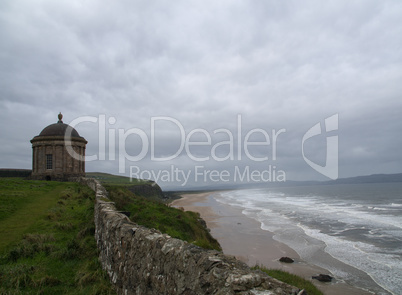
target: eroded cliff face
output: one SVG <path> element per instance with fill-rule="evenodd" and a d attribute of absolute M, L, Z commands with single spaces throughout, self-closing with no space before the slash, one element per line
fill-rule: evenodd
<path fill-rule="evenodd" d="M 150 198 L 156 198 L 163 199 L 164 195 L 160 187 L 154 182 L 149 182 L 149 183 L 138 185 L 130 186 L 128 189 L 136 195 L 145 197 Z"/>
<path fill-rule="evenodd" d="M 103 268 L 107 271 L 119 294 L 274 294 L 298 294 L 300 290 L 278 281 L 259 271 L 253 271 L 245 264 L 220 252 L 212 250 L 206 250 L 189 243 L 173 238 L 154 229 L 149 229 L 138 225 L 131 221 L 123 214 L 117 211 L 112 202 L 108 202 L 106 190 L 94 179 L 83 178 L 79 181 L 86 184 L 96 191 L 95 218 L 95 235 L 100 253 L 100 258 Z"/>

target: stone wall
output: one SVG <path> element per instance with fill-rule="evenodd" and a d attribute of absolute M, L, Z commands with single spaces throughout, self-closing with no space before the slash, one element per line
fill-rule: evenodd
<path fill-rule="evenodd" d="M 173 238 L 154 229 L 149 229 L 136 224 L 128 219 L 124 214 L 119 213 L 107 197 L 107 192 L 96 179 L 82 178 L 78 181 L 91 187 L 96 193 L 95 216 L 95 236 L 100 253 L 101 264 L 108 274 L 119 294 L 232 294 L 302 294 L 301 290 L 278 281 L 259 271 L 253 271 L 245 264 L 220 252 L 212 250 L 206 250 L 186 242 Z"/>
<path fill-rule="evenodd" d="M 32 171 L 33 170 L 27 169 L 16 169 L 0 168 L 0 177 L 28 177 L 31 175 Z"/>

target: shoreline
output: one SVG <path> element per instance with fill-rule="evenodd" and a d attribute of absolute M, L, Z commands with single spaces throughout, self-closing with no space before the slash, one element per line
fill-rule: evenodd
<path fill-rule="evenodd" d="M 261 229 L 260 223 L 242 214 L 241 209 L 219 203 L 215 200 L 214 195 L 220 194 L 219 191 L 203 192 L 186 193 L 182 194 L 180 199 L 175 199 L 169 206 L 181 208 L 187 211 L 191 211 L 198 212 L 205 221 L 213 237 L 217 239 L 221 246 L 224 254 L 233 256 L 251 266 L 258 264 L 270 268 L 280 269 L 300 276 L 310 281 L 326 295 L 348 294 L 355 295 L 368 295 L 373 293 L 350 285 L 341 281 L 336 281 L 329 283 L 324 283 L 311 279 L 312 275 L 322 274 L 331 274 L 328 270 L 308 263 L 302 260 L 295 250 L 284 244 L 275 240 L 271 232 Z M 290 257 L 296 261 L 290 264 L 279 262 L 279 258 L 285 256 Z"/>

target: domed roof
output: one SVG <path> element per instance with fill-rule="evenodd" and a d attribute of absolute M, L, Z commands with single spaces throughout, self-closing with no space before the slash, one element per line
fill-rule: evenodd
<path fill-rule="evenodd" d="M 65 136 L 66 132 L 70 132 L 71 130 L 71 137 L 76 137 L 81 138 L 78 132 L 68 124 L 64 124 L 62 120 L 62 115 L 61 112 L 58 116 L 58 122 L 50 125 L 44 128 L 39 135 L 40 136 Z"/>
<path fill-rule="evenodd" d="M 61 123 L 63 122 L 57 122 L 59 123 L 52 124 L 44 128 L 39 135 L 40 136 L 64 136 L 68 127 L 72 129 L 71 134 L 72 137 L 80 137 L 77 131 L 73 128 L 67 124 Z"/>

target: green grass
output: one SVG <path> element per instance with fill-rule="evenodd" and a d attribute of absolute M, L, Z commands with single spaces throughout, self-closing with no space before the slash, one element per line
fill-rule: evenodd
<path fill-rule="evenodd" d="M 296 287 L 300 289 L 304 289 L 307 293 L 309 295 L 323 295 L 323 293 L 314 286 L 310 281 L 306 280 L 301 277 L 281 270 L 275 269 L 268 269 L 262 266 L 256 266 L 252 268 L 254 269 L 258 269 L 264 272 L 270 276 L 288 284 Z"/>
<path fill-rule="evenodd" d="M 65 184 L 58 182 L 28 181 L 19 178 L 0 178 L 0 236 L 2 237 L 0 241 L 0 252 L 9 244 L 16 240 L 21 239 L 23 234 L 37 219 L 46 214 L 47 209 L 57 204 L 57 199 L 53 196 L 60 194 L 65 188 Z"/>
<path fill-rule="evenodd" d="M 155 228 L 159 230 L 163 233 L 166 233 L 172 237 L 184 240 L 204 248 L 209 249 L 221 250 L 219 243 L 213 238 L 205 227 L 199 221 L 200 217 L 198 213 L 187 211 L 185 212 L 181 210 L 167 206 L 160 201 L 152 200 L 135 195 L 125 187 L 106 185 L 105 187 L 109 193 L 109 198 L 115 203 L 118 210 L 131 212 L 130 219 L 138 224 L 143 225 L 149 228 Z"/>
<path fill-rule="evenodd" d="M 0 248 L 0 294 L 115 294 L 105 272 L 101 268 L 98 258 L 98 253 L 94 236 L 93 210 L 94 200 L 94 192 L 87 187 L 75 183 L 31 181 L 15 178 L 2 178 L 0 182 L 1 193 L 0 198 L 1 207 L 0 222 L 2 246 Z"/>
<path fill-rule="evenodd" d="M 114 175 L 106 173 L 96 172 L 90 172 L 85 174 L 87 177 L 91 177 L 100 181 L 102 184 L 107 185 L 120 185 L 127 186 L 140 185 L 154 182 L 146 180 L 141 180 L 124 176 Z"/>

